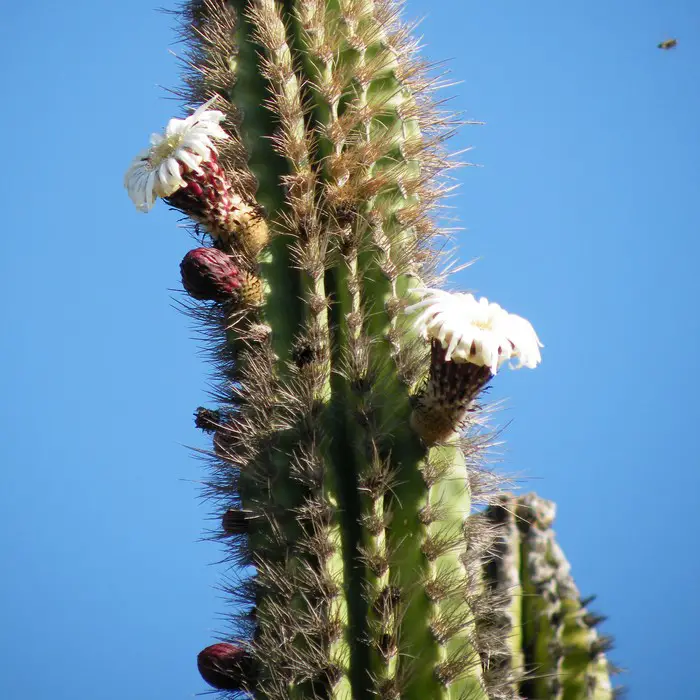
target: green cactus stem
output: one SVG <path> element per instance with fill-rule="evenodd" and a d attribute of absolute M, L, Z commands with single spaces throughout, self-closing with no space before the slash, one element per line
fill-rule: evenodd
<path fill-rule="evenodd" d="M 248 693 L 257 700 L 483 700 L 518 696 L 511 666 L 541 664 L 555 632 L 562 648 L 553 667 L 586 684 L 600 672 L 581 664 L 581 639 L 562 592 L 562 623 L 550 636 L 525 626 L 512 651 L 501 628 L 486 623 L 497 618 L 502 592 L 482 574 L 482 561 L 493 541 L 493 522 L 472 512 L 489 440 L 481 428 L 480 392 L 509 359 L 533 368 L 540 360 L 538 339 L 529 323 L 484 300 L 436 290 L 444 234 L 435 217 L 450 162 L 442 147 L 456 122 L 439 110 L 433 95 L 435 84 L 392 0 L 186 0 L 177 14 L 185 47 L 182 99 L 195 112 L 168 125 L 165 135 L 135 160 L 125 179 L 131 198 L 145 212 L 158 196 L 188 216 L 203 243 L 182 261 L 182 278 L 189 311 L 203 329 L 220 375 L 216 409 L 198 409 L 196 423 L 213 438 L 207 494 L 219 504 L 220 539 L 235 567 L 228 590 L 238 609 L 221 643 L 207 647 L 198 659 L 203 678 L 218 690 Z M 505 549 L 503 562 L 516 582 L 520 558 Z M 526 608 L 512 603 L 506 618 L 512 629 Z"/>
<path fill-rule="evenodd" d="M 596 626 L 604 619 L 591 613 L 582 599 L 570 573 L 570 566 L 554 537 L 552 526 L 556 511 L 554 504 L 531 493 L 520 497 L 502 496 L 500 504 L 488 508 L 484 516 L 497 527 L 497 536 L 491 555 L 485 562 L 485 573 L 496 599 L 500 598 L 499 613 L 492 621 L 509 640 L 507 653 L 491 660 L 492 672 L 508 683 L 524 700 L 609 700 L 616 695 L 609 679 L 614 670 L 604 654 L 611 646 L 611 638 L 597 634 Z"/>

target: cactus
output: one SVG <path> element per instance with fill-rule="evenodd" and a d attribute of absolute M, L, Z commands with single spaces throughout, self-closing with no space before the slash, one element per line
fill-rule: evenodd
<path fill-rule="evenodd" d="M 503 495 L 482 514 L 496 529 L 493 551 L 484 560 L 485 581 L 493 596 L 495 615 L 481 622 L 491 635 L 498 634 L 510 640 L 504 655 L 502 647 L 485 662 L 492 673 L 500 678 L 501 687 L 509 687 L 514 696 L 529 699 L 575 700 L 582 698 L 593 700 L 611 700 L 619 691 L 611 686 L 610 677 L 616 670 L 604 655 L 613 645 L 610 637 L 598 634 L 596 627 L 606 619 L 589 611 L 587 607 L 593 599 L 582 599 L 570 573 L 570 565 L 556 541 L 552 527 L 556 511 L 555 504 L 532 494 L 516 497 Z"/>
<path fill-rule="evenodd" d="M 443 146 L 457 121 L 441 111 L 432 93 L 439 84 L 418 56 L 410 28 L 400 22 L 394 0 L 187 0 L 176 14 L 186 49 L 182 96 L 188 116 L 171 121 L 132 162 L 124 182 L 137 208 L 146 213 L 159 198 L 186 216 L 201 244 L 180 263 L 187 310 L 206 332 L 220 378 L 216 409 L 198 409 L 195 423 L 213 437 L 207 493 L 219 507 L 222 539 L 234 566 L 228 589 L 236 608 L 231 631 L 197 657 L 201 675 L 212 687 L 265 700 L 324 698 L 331 700 L 473 700 L 519 696 L 511 673 L 492 673 L 510 653 L 508 636 L 494 623 L 502 593 L 481 570 L 496 532 L 487 516 L 471 513 L 479 500 L 489 503 L 499 483 L 482 465 L 490 441 L 478 396 L 510 360 L 533 369 L 540 361 L 540 343 L 529 322 L 484 299 L 441 291 L 446 236 L 437 223 L 440 198 L 450 190 L 445 174 L 453 165 Z"/>

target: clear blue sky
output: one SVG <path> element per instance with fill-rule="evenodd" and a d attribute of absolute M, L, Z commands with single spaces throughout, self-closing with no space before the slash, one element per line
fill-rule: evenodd
<path fill-rule="evenodd" d="M 700 4 L 695 0 L 587 0 L 559 1 L 407 0 L 411 17 L 425 16 L 426 56 L 452 60 L 454 108 L 488 125 L 466 128 L 454 141 L 455 150 L 473 144 L 472 159 L 484 166 L 460 172 L 463 187 L 452 203 L 466 231 L 458 238 L 461 259 L 481 258 L 452 284 L 474 290 L 531 319 L 545 344 L 542 368 L 500 375 L 493 396 L 509 400 L 498 421 L 510 424 L 501 470 L 528 477 L 526 485 L 560 504 L 556 528 L 583 594 L 598 593 L 597 609 L 611 616 L 604 629 L 618 638 L 613 658 L 626 668 L 632 700 L 691 700 L 697 684 L 700 571 L 698 560 L 700 473 L 697 443 L 698 401 L 700 178 Z M 221 555 L 214 544 L 196 542 L 206 526 L 207 507 L 197 499 L 201 468 L 182 445 L 205 445 L 190 416 L 207 398 L 208 373 L 187 320 L 170 307 L 171 289 L 179 287 L 178 264 L 191 243 L 162 202 L 149 216 L 137 215 L 122 188 L 122 175 L 132 156 L 177 108 L 156 85 L 171 86 L 178 82 L 170 18 L 141 1 L 47 3 L 8 4 L 0 30 L 0 60 L 5 108 L 0 116 L 5 164 L 1 171 L 5 246 L 0 260 L 3 307 L 0 459 L 5 473 L 0 495 L 0 609 L 0 697 L 4 700 L 182 700 L 206 689 L 195 668 L 195 655 L 222 627 L 219 616 L 227 606 L 215 588 L 223 569 L 209 564 Z M 664 53 L 654 47 L 667 36 L 678 36 L 678 49 Z"/>

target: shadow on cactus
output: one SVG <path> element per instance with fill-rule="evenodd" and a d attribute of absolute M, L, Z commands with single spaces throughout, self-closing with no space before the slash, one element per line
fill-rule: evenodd
<path fill-rule="evenodd" d="M 200 674 L 214 689 L 266 700 L 325 698 L 332 700 L 474 700 L 490 698 L 611 698 L 604 641 L 596 635 L 538 501 L 500 496 L 501 481 L 483 466 L 491 440 L 479 396 L 505 365 L 537 367 L 541 345 L 530 323 L 481 298 L 441 290 L 447 238 L 438 223 L 440 200 L 450 189 L 446 174 L 454 166 L 443 146 L 458 123 L 433 97 L 440 84 L 417 54 L 417 44 L 392 0 L 190 0 L 176 12 L 185 49 L 182 96 L 189 116 L 171 121 L 132 162 L 124 182 L 136 208 L 147 213 L 160 198 L 187 217 L 202 244 L 187 254 L 180 265 L 187 310 L 206 333 L 220 379 L 215 409 L 198 408 L 195 424 L 213 437 L 207 493 L 219 506 L 220 532 L 234 566 L 227 587 L 236 609 L 231 631 L 197 657 Z"/>

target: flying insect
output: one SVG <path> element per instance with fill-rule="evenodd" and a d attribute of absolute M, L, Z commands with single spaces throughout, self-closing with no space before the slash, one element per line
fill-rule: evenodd
<path fill-rule="evenodd" d="M 677 39 L 672 38 L 664 41 L 658 44 L 657 48 L 665 50 L 674 49 L 677 45 Z"/>

